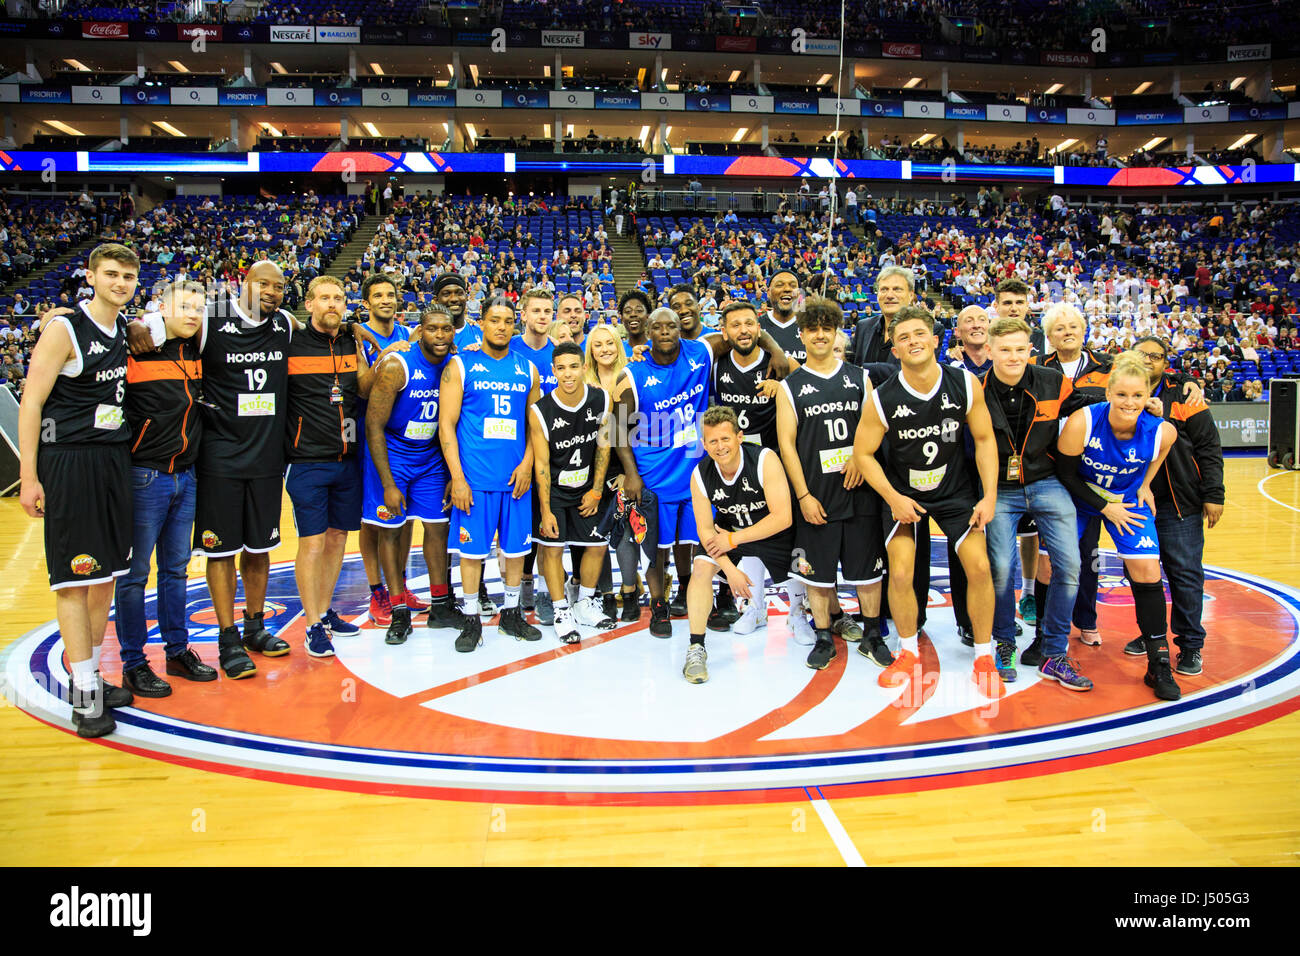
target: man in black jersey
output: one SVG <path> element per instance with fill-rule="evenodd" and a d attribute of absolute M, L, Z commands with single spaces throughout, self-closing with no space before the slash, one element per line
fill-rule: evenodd
<path fill-rule="evenodd" d="M 769 281 L 767 292 L 768 309 L 759 320 L 762 328 L 772 336 L 789 357 L 801 363 L 806 360 L 806 350 L 800 337 L 795 310 L 798 304 L 799 282 L 794 273 L 787 270 L 780 270 L 773 274 Z"/>
<path fill-rule="evenodd" d="M 103 244 L 91 251 L 85 279 L 94 295 L 75 309 L 58 309 L 48 314 L 31 359 L 19 412 L 20 502 L 29 516 L 43 518 L 47 569 L 56 600 L 56 615 L 69 662 L 74 725 L 80 737 L 102 737 L 116 729 L 111 708 L 128 706 L 134 701 L 131 692 L 104 682 L 98 669 L 115 578 L 126 574 L 130 566 L 133 514 L 128 427 L 124 412 L 128 354 L 122 308 L 134 298 L 140 261 L 133 251 L 119 244 Z"/>
<path fill-rule="evenodd" d="M 553 348 L 551 365 L 558 384 L 534 404 L 528 422 L 536 478 L 537 510 L 534 516 L 534 539 L 540 550 L 541 569 L 554 602 L 554 628 L 562 643 L 575 643 L 581 639 L 578 625 L 606 630 L 614 627 L 595 595 L 608 544 L 596 531 L 599 504 L 610 457 L 608 431 L 609 396 L 603 389 L 588 386 L 584 380 L 584 356 L 582 348 L 568 341 Z M 570 609 L 564 586 L 563 552 L 566 546 L 576 548 L 580 558 L 578 603 Z"/>
<path fill-rule="evenodd" d="M 736 633 L 749 633 L 766 623 L 766 603 L 762 594 L 766 570 L 770 570 L 777 585 L 786 581 L 792 547 L 790 490 L 777 452 L 745 442 L 735 411 L 718 405 L 708 408 L 700 418 L 701 433 L 707 457 L 698 464 L 691 481 L 692 503 L 703 552 L 696 555 L 688 595 L 690 642 L 682 675 L 692 684 L 708 680 L 705 631 L 712 593 L 712 578 L 719 573 L 727 579 L 734 593 L 751 602 L 745 616 L 737 622 Z M 738 563 L 755 558 L 758 566 L 754 574 L 742 569 Z"/>
<path fill-rule="evenodd" d="M 860 652 L 882 667 L 893 661 L 881 636 L 879 618 L 884 565 L 879 496 L 866 486 L 852 456 L 853 435 L 871 390 L 867 371 L 836 360 L 833 349 L 844 316 L 838 304 L 821 296 L 808 299 L 798 321 L 808 361 L 785 379 L 777 399 L 777 431 L 781 457 L 798 506 L 789 576 L 806 585 L 815 627 L 815 642 L 806 662 L 810 668 L 825 669 L 838 654 L 832 634 L 847 638 L 860 636 Z M 858 623 L 831 608 L 841 568 L 846 583 L 856 587 L 859 603 Z"/>
<path fill-rule="evenodd" d="M 933 517 L 954 545 L 968 578 L 968 608 L 973 627 L 976 651 L 973 679 L 982 695 L 995 700 L 1006 694 L 992 655 L 993 586 L 983 530 L 993 516 L 997 495 L 997 447 L 980 383 L 966 370 L 938 364 L 935 354 L 939 344 L 932 315 L 922 306 L 908 306 L 896 312 L 888 334 L 903 369 L 874 390 L 870 405 L 863 413 L 854 438 L 853 457 L 865 480 L 880 494 L 888 509 L 883 514 L 890 574 L 889 595 L 891 613 L 900 635 L 900 653 L 879 677 L 880 686 L 899 687 L 911 679 L 914 694 L 921 688 L 916 599 L 912 585 L 916 546 L 912 529 L 920 518 Z M 962 439 L 963 422 L 973 437 L 982 497 L 978 498 Z M 885 468 L 874 456 L 887 443 Z"/>

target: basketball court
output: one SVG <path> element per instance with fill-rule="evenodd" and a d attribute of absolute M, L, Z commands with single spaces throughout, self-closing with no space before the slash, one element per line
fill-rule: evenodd
<path fill-rule="evenodd" d="M 69 682 L 45 577 L 41 531 L 12 498 L 0 501 L 7 613 L 0 670 L 8 700 L 0 716 L 4 737 L 5 863 L 38 865 L 345 864 L 907 864 L 1248 865 L 1296 863 L 1300 845 L 1300 473 L 1270 470 L 1262 458 L 1228 458 L 1226 512 L 1206 543 L 1206 666 L 1201 677 L 1178 677 L 1184 697 L 1174 704 L 1157 701 L 1141 681 L 1146 659 L 1125 657 L 1121 647 L 1135 632 L 1131 600 L 1112 552 L 1103 563 L 1099 596 L 1102 647 L 1070 646 L 1097 690 L 1071 694 L 1025 667 L 997 705 L 980 698 L 968 677 L 971 654 L 956 638 L 941 547 L 936 547 L 922 687 L 899 691 L 877 687 L 878 668 L 843 643 L 827 671 L 810 671 L 786 626 L 783 595 L 769 592 L 769 626 L 748 636 L 709 633 L 709 683 L 691 686 L 680 676 L 688 635 L 682 619 L 669 640 L 648 635 L 648 618 L 562 646 L 547 627 L 540 642 L 519 643 L 484 625 L 485 645 L 470 655 L 453 651 L 454 633 L 421 626 L 405 646 L 387 647 L 378 627 L 335 639 L 336 659 L 308 658 L 293 572 L 293 537 L 273 554 L 267 620 L 295 649 L 285 658 L 257 660 L 254 679 L 195 684 L 172 678 L 173 696 L 117 711 L 118 732 L 95 742 L 75 737 L 62 690 Z M 193 561 L 188 608 L 192 646 L 214 664 L 216 629 L 199 560 Z M 346 558 L 335 607 L 362 624 L 369 590 L 355 549 Z M 120 678 L 111 622 L 103 664 L 109 681 Z M 415 589 L 428 588 L 417 542 L 410 569 Z M 161 673 L 162 647 L 151 638 L 147 653 Z M 501 582 L 489 562 L 489 589 L 499 596 Z"/>

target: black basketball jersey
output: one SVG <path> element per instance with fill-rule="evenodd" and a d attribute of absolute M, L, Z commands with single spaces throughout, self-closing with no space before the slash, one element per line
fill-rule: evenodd
<path fill-rule="evenodd" d="M 822 375 L 802 365 L 783 380 L 783 385 L 796 413 L 797 427 L 795 445 L 809 492 L 821 502 L 829 520 L 843 520 L 855 515 L 879 513 L 881 498 L 864 482 L 852 491 L 844 489 L 842 469 L 852 459 L 854 438 L 868 384 L 868 375 L 863 369 L 840 362 L 832 372 Z"/>
<path fill-rule="evenodd" d="M 760 394 L 758 387 L 767 377 L 770 355 L 757 347 L 749 358 L 747 366 L 740 364 L 740 356 L 733 350 L 728 350 L 714 365 L 713 389 L 714 403 L 734 408 L 747 443 L 759 445 L 779 451 L 776 441 L 775 426 L 776 409 L 774 399 Z"/>
<path fill-rule="evenodd" d="M 205 407 L 204 432 L 198 463 L 198 471 L 244 478 L 265 477 L 283 474 L 287 408 L 288 350 L 293 328 L 293 316 L 282 310 L 254 325 L 233 300 L 227 308 L 210 308 L 203 332 L 204 399 L 216 408 Z"/>
<path fill-rule="evenodd" d="M 800 336 L 797 324 L 797 318 L 793 316 L 787 325 L 780 325 L 773 316 L 770 310 L 760 316 L 760 326 L 762 330 L 768 332 L 779 346 L 785 351 L 788 356 L 802 363 L 806 361 L 806 348 Z"/>
<path fill-rule="evenodd" d="M 741 465 L 731 480 L 724 479 L 714 459 L 707 457 L 699 463 L 693 479 L 701 489 L 712 508 L 716 525 L 724 531 L 736 531 L 751 526 L 766 517 L 770 511 L 765 490 L 762 484 L 762 469 L 766 456 L 778 453 L 772 450 L 744 443 L 741 447 Z"/>
<path fill-rule="evenodd" d="M 977 385 L 967 369 L 940 364 L 940 378 L 929 395 L 919 395 L 903 380 L 901 371 L 880 385 L 873 394 L 874 408 L 886 426 L 887 459 L 883 468 L 892 486 L 901 493 L 922 502 L 975 497 L 971 466 L 963 439 L 963 428 Z"/>
<path fill-rule="evenodd" d="M 553 390 L 540 398 L 532 408 L 549 445 L 551 478 L 550 495 L 552 504 L 558 506 L 577 505 L 585 493 L 593 487 L 595 460 L 601 426 L 609 410 L 608 394 L 601 388 L 586 385 L 577 408 L 569 409 L 559 399 L 557 390 Z"/>
<path fill-rule="evenodd" d="M 127 369 L 129 353 L 126 342 L 124 317 L 117 315 L 111 332 L 107 332 L 96 323 L 83 303 L 72 314 L 51 319 L 67 326 L 76 357 L 68 362 L 57 377 L 42 409 L 41 443 L 59 445 L 86 444 L 107 444 L 130 441 L 130 434 L 124 412 Z"/>

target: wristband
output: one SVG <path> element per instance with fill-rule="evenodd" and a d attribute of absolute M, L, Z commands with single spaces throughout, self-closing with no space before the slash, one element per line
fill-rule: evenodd
<path fill-rule="evenodd" d="M 734 532 L 728 532 L 729 542 L 729 548 L 734 549 L 736 545 L 734 539 Z"/>
<path fill-rule="evenodd" d="M 797 498 L 797 501 L 802 501 L 803 497 L 808 497 L 811 493 L 809 492 L 805 492 L 805 493 Z"/>

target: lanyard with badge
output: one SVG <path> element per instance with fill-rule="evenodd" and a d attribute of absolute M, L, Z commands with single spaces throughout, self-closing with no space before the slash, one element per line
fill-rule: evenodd
<path fill-rule="evenodd" d="M 219 407 L 205 397 L 203 389 L 203 378 L 192 378 L 186 370 L 184 360 L 184 344 L 179 347 L 182 361 L 169 358 L 170 362 L 178 369 L 188 385 L 193 385 L 195 393 L 194 401 L 201 406 L 214 411 L 219 411 Z"/>
<path fill-rule="evenodd" d="M 1006 480 L 1020 482 L 1022 469 L 1022 456 L 1016 453 L 1017 446 L 1015 440 L 1015 436 L 1011 429 L 1010 422 L 1010 416 L 1004 407 L 1003 411 L 1006 422 L 1005 434 L 1012 452 L 1008 457 L 1005 476 Z M 1008 386 L 1009 401 L 1015 401 L 1014 392 L 1019 386 Z M 1024 398 L 1029 399 L 1027 390 Z M 1032 418 L 1029 426 L 1032 428 Z"/>

